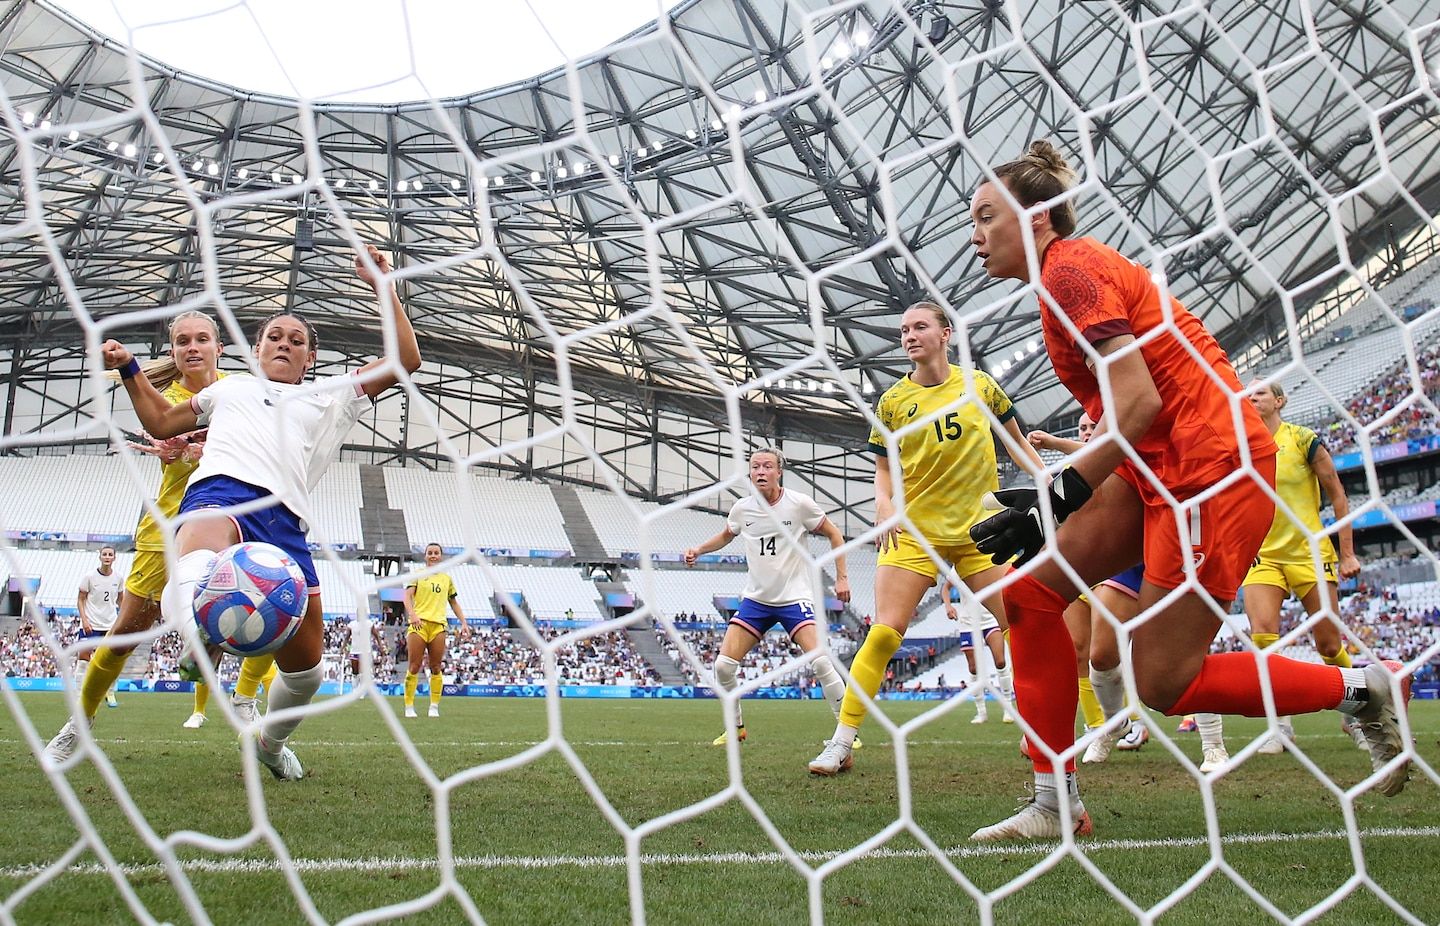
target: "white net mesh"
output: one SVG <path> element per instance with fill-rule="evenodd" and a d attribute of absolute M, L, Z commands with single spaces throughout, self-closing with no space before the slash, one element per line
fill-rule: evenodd
<path fill-rule="evenodd" d="M 674 750 L 696 737 L 697 709 L 660 734 L 572 706 L 562 695 L 580 652 L 619 652 L 654 623 L 685 669 L 708 684 L 714 645 L 676 626 L 702 580 L 676 577 L 675 554 L 719 529 L 715 512 L 746 492 L 747 451 L 785 437 L 789 484 L 813 494 L 845 533 L 856 615 L 874 613 L 871 462 L 856 463 L 877 395 L 907 366 L 893 343 L 897 305 L 929 297 L 952 313 L 960 365 L 993 372 L 1030 421 L 1056 416 L 1066 401 L 1040 350 L 1034 291 L 990 284 L 970 254 L 969 194 L 1031 137 L 1053 136 L 1081 169 L 1081 229 L 1144 264 L 1233 348 L 1242 368 L 1287 384 L 1313 421 L 1352 435 L 1369 491 L 1353 496 L 1348 523 L 1386 522 L 1422 596 L 1440 574 L 1424 522 L 1406 507 L 1436 499 L 1383 493 L 1376 447 L 1435 433 L 1434 259 L 1392 281 L 1367 262 L 1386 225 L 1403 230 L 1392 251 L 1434 253 L 1439 22 L 1426 3 L 1047 4 L 699 3 L 528 86 L 394 107 L 270 98 L 167 72 L 123 42 L 104 42 L 45 3 L 14 2 L 5 9 L 3 306 L 11 372 L 1 452 L 116 448 L 103 463 L 44 457 L 44 472 L 5 469 L 3 570 L 17 580 L 65 575 L 49 543 L 131 534 L 137 503 L 153 505 L 157 470 L 125 445 L 138 419 L 100 372 L 99 345 L 109 336 L 159 355 L 165 321 L 193 308 L 216 316 L 238 371 L 255 321 L 285 306 L 307 310 L 319 328 L 319 373 L 351 369 L 378 353 L 400 381 L 360 421 L 307 511 L 328 611 L 357 616 L 351 632 L 367 640 L 377 596 L 403 583 L 364 572 L 349 553 L 440 539 L 470 616 L 508 618 L 546 705 L 515 741 L 452 727 L 441 742 L 418 736 L 380 696 L 382 656 L 361 645 L 358 688 L 308 704 L 295 747 L 327 757 L 300 798 L 272 788 L 243 738 L 244 827 L 208 832 L 206 806 L 239 804 L 235 780 L 188 778 L 220 760 L 166 767 L 190 742 L 153 736 L 144 771 L 134 769 L 121 717 L 79 726 L 77 760 L 44 773 L 58 804 L 15 811 L 75 839 L 5 868 L 0 922 L 41 921 L 99 878 L 134 920 L 229 921 L 235 899 L 218 886 L 259 879 L 307 922 L 376 922 L 436 910 L 446 919 L 559 918 L 685 921 L 735 916 L 754 868 L 787 871 L 785 902 L 815 922 L 887 919 L 861 910 L 870 891 L 890 910 L 990 921 L 1029 896 L 1028 918 L 1074 917 L 1045 893 L 1051 876 L 1117 914 L 1149 922 L 1170 911 L 1199 920 L 1217 883 L 1242 899 L 1239 916 L 1438 919 L 1440 910 L 1397 856 L 1422 854 L 1440 833 L 1433 764 L 1401 721 L 1414 778 L 1400 810 L 1366 823 L 1375 776 L 1315 755 L 1301 731 L 1284 786 L 1306 794 L 1260 829 L 1162 718 L 1140 713 L 1176 781 L 1187 829 L 999 847 L 963 844 L 1029 775 L 1013 761 L 1013 738 L 959 736 L 952 725 L 975 691 L 920 711 L 883 699 L 870 705 L 865 763 L 887 775 L 871 787 L 800 792 L 812 737 L 770 762 L 732 736 L 705 781 L 675 775 Z M 393 852 L 381 832 L 319 850 L 296 823 L 325 813 L 389 819 L 346 789 L 346 755 L 393 747 L 411 772 L 404 796 L 434 827 L 424 853 Z M 546 630 L 576 596 L 538 604 L 555 575 L 512 564 L 586 546 L 629 569 L 615 591 L 639 605 Z M 81 716 L 72 641 L 44 619 L 46 594 L 27 594 L 29 629 L 10 630 L 9 668 L 63 678 L 67 712 Z M 380 245 L 427 359 L 412 375 L 399 364 L 395 322 L 349 269 L 367 242 Z M 579 792 L 567 811 L 605 831 L 608 852 L 472 837 L 496 820 L 549 832 L 547 803 Z M 9 750 L 33 773 L 59 711 L 14 685 L 0 687 L 16 731 Z M 1345 634 L 1363 660 L 1397 656 L 1417 675 L 1440 654 L 1433 632 L 1397 641 L 1348 611 Z M 718 701 L 728 729 L 744 696 L 809 667 L 824 650 L 777 655 Z M 1340 847 L 1305 894 L 1284 891 L 1275 867 L 1304 868 L 1295 855 L 1246 856 L 1250 847 Z M 999 780 L 952 779 L 984 802 L 958 802 L 928 782 L 983 744 Z M 1390 366 L 1355 375 L 1356 360 L 1331 355 L 1338 322 L 1361 326 Z M 526 881 L 514 893 L 471 874 L 560 870 L 575 876 L 565 893 Z M 837 554 L 821 543 L 804 549 L 819 610 L 836 580 Z M 1264 729 L 1252 724 L 1222 773 L 1246 766 L 1278 728 L 1272 700 Z M 306 739 L 325 714 L 364 717 L 357 740 Z M 1121 777 L 1092 808 L 1118 820 L 1145 782 Z M 439 471 L 429 482 L 390 467 L 377 488 L 361 470 L 402 459 Z M 727 873 L 692 897 L 672 884 L 714 867 Z M 1334 615 L 1325 609 L 1285 630 L 1282 650 Z M 912 876 L 921 888 L 899 901 L 874 881 Z M 1184 859 L 1146 885 L 1134 872 L 1177 852 Z M 162 622 L 133 641 L 153 648 L 182 628 Z M 555 485 L 535 496 L 497 477 L 519 474 Z M 604 751 L 625 751 L 636 777 L 619 773 Z M 95 488 L 75 513 L 62 504 L 77 486 Z M 1124 653 L 1133 629 L 1106 613 Z M 1129 659 L 1123 662 L 1129 703 L 1141 703 Z M 273 14 L 241 4 L 263 35 Z M 371 882 L 423 872 L 426 885 Z M 139 783 L 175 779 L 162 800 Z M 164 804 L 197 808 L 182 824 Z"/>

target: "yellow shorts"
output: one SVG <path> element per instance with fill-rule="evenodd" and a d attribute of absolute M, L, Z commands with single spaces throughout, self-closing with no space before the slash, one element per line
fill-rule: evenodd
<path fill-rule="evenodd" d="M 138 598 L 151 601 L 159 601 L 166 583 L 168 572 L 164 551 L 140 551 L 136 550 L 125 586 L 125 592 Z"/>
<path fill-rule="evenodd" d="M 1242 585 L 1266 585 L 1287 589 L 1302 598 L 1316 586 L 1317 580 L 1313 562 L 1284 563 L 1257 558 L 1246 575 Z M 1322 564 L 1324 581 L 1328 583 L 1338 583 L 1337 562 L 1326 561 Z"/>
<path fill-rule="evenodd" d="M 940 569 L 917 540 L 907 532 L 901 532 L 898 537 L 898 543 L 879 555 L 876 566 L 893 566 L 935 579 L 940 575 Z M 932 544 L 935 553 L 944 561 L 952 564 L 958 576 L 964 579 L 990 568 L 995 565 L 988 556 L 979 552 L 973 542 L 968 540 L 962 543 L 950 545 Z"/>
<path fill-rule="evenodd" d="M 410 635 L 418 635 L 427 645 L 447 631 L 449 625 L 445 622 L 421 621 L 418 626 L 411 625 L 406 632 Z"/>

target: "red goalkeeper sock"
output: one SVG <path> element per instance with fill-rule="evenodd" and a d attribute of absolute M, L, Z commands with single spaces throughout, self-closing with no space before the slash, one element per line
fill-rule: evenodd
<path fill-rule="evenodd" d="M 1062 597 L 1027 575 L 1008 587 L 1002 594 L 1011 630 L 1010 638 L 1017 710 L 1038 737 L 1051 749 L 1058 753 L 1071 747 L 1075 738 L 1074 726 L 1079 694 L 1073 643 L 1062 617 L 1066 604 Z M 1031 751 L 1036 773 L 1053 773 L 1053 765 L 1037 748 Z M 1073 756 L 1066 761 L 1065 771 L 1074 772 L 1075 762 Z"/>
<path fill-rule="evenodd" d="M 1166 713 L 1172 716 L 1202 712 L 1260 717 L 1265 715 L 1261 680 L 1256 657 L 1249 653 L 1232 653 L 1206 656 L 1200 671 L 1185 692 Z M 1304 714 L 1337 707 L 1345 693 L 1344 677 L 1339 667 L 1303 662 L 1274 655 L 1266 656 L 1277 716 Z"/>

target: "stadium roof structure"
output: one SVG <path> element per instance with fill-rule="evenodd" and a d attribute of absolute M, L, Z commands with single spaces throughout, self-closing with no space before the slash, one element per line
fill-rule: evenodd
<path fill-rule="evenodd" d="M 805 0 L 696 0 L 576 66 L 461 98 L 396 105 L 304 104 L 221 85 L 137 56 L 39 0 L 11 0 L 0 14 L 8 129 L 1 140 L 0 350 L 10 351 L 9 396 L 55 374 L 57 357 L 83 341 L 75 306 L 101 319 L 219 293 L 242 321 L 294 306 L 317 322 L 322 344 L 351 356 L 373 356 L 381 344 L 374 301 L 349 271 L 352 233 L 391 252 L 425 353 L 455 377 L 514 378 L 521 393 L 539 382 L 564 382 L 614 404 L 724 422 L 728 388 L 749 430 L 853 448 L 868 425 L 862 408 L 909 368 L 895 341 L 898 307 L 938 296 L 963 318 L 968 359 L 998 374 L 1030 424 L 1067 416 L 1069 401 L 1034 346 L 1040 330 L 1034 297 L 986 280 L 969 243 L 968 200 L 988 164 L 1016 155 L 1031 138 L 1051 137 L 1082 166 L 1081 228 L 1153 267 L 1231 350 L 1284 344 L 1287 287 L 1298 315 L 1354 265 L 1440 210 L 1437 80 L 1440 40 L 1423 2 L 1215 3 L 1180 6 L 1143 0 L 1105 3 L 871 2 L 831 7 Z M 111 334 L 163 343 L 157 314 L 124 318 Z M 44 222 L 55 248 L 49 252 L 27 218 Z M 41 194 L 26 212 L 25 183 Z"/>

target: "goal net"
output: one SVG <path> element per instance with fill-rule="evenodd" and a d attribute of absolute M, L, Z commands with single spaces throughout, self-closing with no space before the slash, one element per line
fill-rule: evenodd
<path fill-rule="evenodd" d="M 978 676 L 970 676 L 938 594 L 928 592 L 869 714 L 852 774 L 821 782 L 804 768 L 833 721 L 820 707 L 779 701 L 816 696 L 824 658 L 845 669 L 877 608 L 875 542 L 910 514 L 877 524 L 871 428 L 895 451 L 874 403 L 910 369 L 897 329 L 905 306 L 931 300 L 952 320 L 952 363 L 994 377 L 1026 427 L 1070 433 L 1080 410 L 1054 376 L 1040 332 L 1039 288 L 989 280 L 972 245 L 971 194 L 1033 139 L 1051 139 L 1076 167 L 1080 233 L 1118 249 L 1203 320 L 1247 379 L 1282 385 L 1289 418 L 1318 432 L 1350 493 L 1349 510 L 1308 535 L 1313 569 L 1343 527 L 1365 532 L 1366 569 L 1314 614 L 1287 603 L 1276 652 L 1313 654 L 1312 632 L 1338 624 L 1356 665 L 1397 659 L 1419 695 L 1434 697 L 1440 613 L 1434 468 L 1440 359 L 1440 20 L 1425 2 L 997 3 L 688 0 L 625 25 L 535 6 L 514 23 L 393 3 L 361 29 L 253 0 L 192 14 L 126 11 L 106 35 L 59 3 L 17 0 L 1 9 L 0 355 L 6 388 L 0 468 L 4 765 L 20 784 L 0 853 L 0 922 L 48 922 L 70 916 L 207 923 L 263 916 L 362 923 L 429 915 L 449 921 L 828 921 L 1065 919 L 1085 905 L 1103 919 L 1439 920 L 1426 860 L 1440 834 L 1433 742 L 1440 716 L 1420 701 L 1403 726 L 1412 781 L 1393 803 L 1377 797 L 1368 761 L 1325 718 L 1298 718 L 1282 759 L 1261 754 L 1284 718 L 1233 722 L 1228 762 L 1212 774 L 1174 720 L 1136 707 L 1149 741 L 1141 763 L 1081 766 L 1096 836 L 1000 845 L 968 843 L 971 830 L 1009 814 L 1031 775 L 1014 748 L 1034 728 L 1006 702 L 972 731 L 970 709 L 999 693 L 977 623 Z M 317 379 L 382 360 L 369 375 L 399 379 L 359 416 L 304 509 L 327 615 L 321 688 L 293 740 L 310 777 L 278 784 L 255 762 L 254 731 L 229 704 L 236 663 L 199 666 L 215 693 L 206 738 L 188 739 L 144 690 L 190 691 L 175 674 L 195 627 L 163 619 L 137 635 L 118 710 L 83 723 L 75 590 L 107 543 L 130 572 L 137 513 L 157 515 L 173 574 L 178 521 L 156 507 L 161 471 L 126 392 L 103 375 L 101 344 L 114 337 L 144 360 L 170 355 L 169 321 L 197 310 L 219 323 L 224 373 L 256 373 L 256 324 L 285 309 L 314 323 Z M 725 529 L 733 502 L 754 497 L 749 454 L 770 445 L 785 452 L 784 486 L 812 496 L 846 541 L 798 540 L 821 645 L 810 653 L 769 637 L 747 656 L 734 691 L 716 685 L 720 637 L 747 580 L 738 542 L 686 569 L 685 552 Z M 401 716 L 405 591 L 410 569 L 453 575 L 458 608 L 445 670 L 448 692 L 533 697 L 441 700 L 443 728 Z M 562 48 L 564 64 L 454 87 L 447 76 L 526 34 Z M 424 359 L 407 370 L 404 331 L 353 268 L 369 244 L 385 259 Z M 266 88 L 206 71 L 235 45 L 282 81 Z M 1140 705 L 1128 640 L 1159 608 L 1124 623 L 1097 606 L 1118 639 L 1128 704 Z M 1256 652 L 1242 608 L 1213 602 L 1223 647 Z M 78 719 L 76 760 L 44 767 L 45 743 L 68 718 Z M 299 70 L 326 56 L 375 60 L 342 80 Z M 155 35 L 205 52 L 178 67 L 145 51 Z M 746 744 L 735 734 L 741 710 L 758 725 Z M 941 430 L 949 408 L 905 427 Z M 960 612 L 978 613 L 976 594 L 961 586 Z M 412 562 L 436 540 L 439 565 Z"/>

